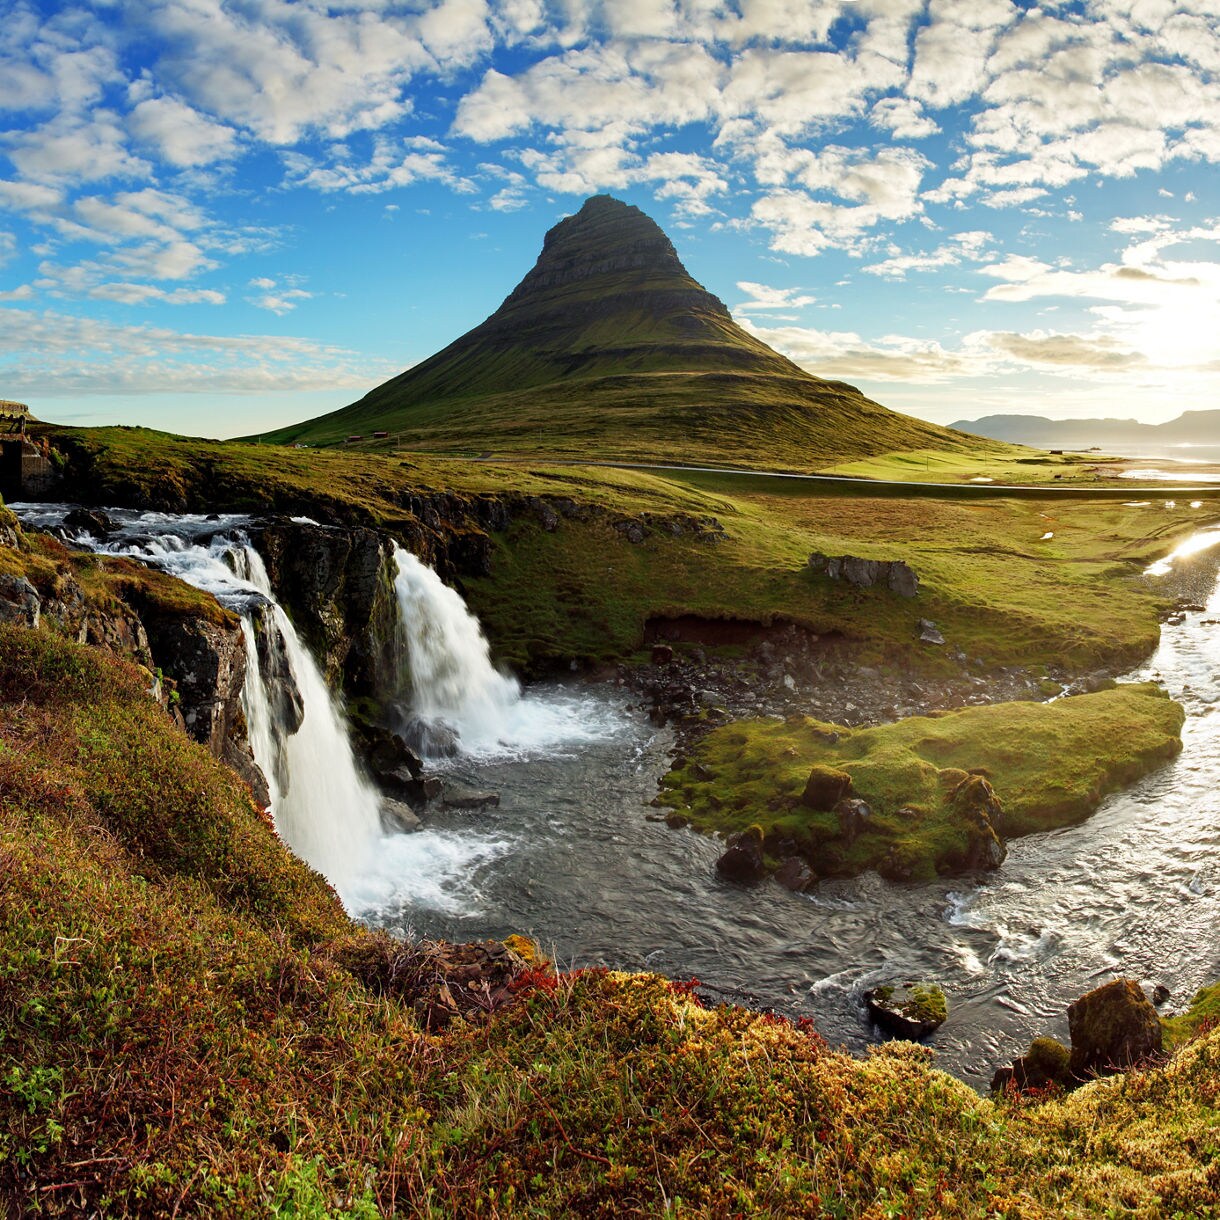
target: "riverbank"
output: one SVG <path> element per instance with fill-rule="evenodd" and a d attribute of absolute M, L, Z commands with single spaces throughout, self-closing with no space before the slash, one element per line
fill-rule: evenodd
<path fill-rule="evenodd" d="M 586 971 L 560 977 L 511 965 L 514 1000 L 493 1017 L 423 1029 L 415 991 L 377 939 L 348 921 L 324 881 L 281 848 L 236 779 L 170 723 L 131 666 L 44 632 L 0 626 L 0 754 L 6 797 L 0 812 L 0 886 L 9 918 L 0 929 L 0 1071 L 0 1202 L 17 1215 L 34 1199 L 45 1214 L 334 1214 L 547 1214 L 682 1206 L 691 1215 L 836 1208 L 846 1215 L 872 1215 L 881 1206 L 951 1215 L 1083 1216 L 1118 1207 L 1140 1214 L 1201 1210 L 1217 1202 L 1206 1150 L 1214 1121 L 1216 1033 L 1206 1034 L 1164 1068 L 1086 1086 L 1063 1101 L 989 1101 L 933 1068 L 927 1050 L 896 1043 L 861 1061 L 831 1050 L 802 1026 L 739 1008 L 702 1009 L 685 990 L 655 976 Z"/>

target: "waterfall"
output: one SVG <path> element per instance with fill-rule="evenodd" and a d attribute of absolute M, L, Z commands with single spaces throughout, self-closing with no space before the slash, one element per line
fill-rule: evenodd
<path fill-rule="evenodd" d="M 248 666 L 242 697 L 251 749 L 269 784 L 276 830 L 297 855 L 325 875 L 348 902 L 356 882 L 373 868 L 381 835 L 379 794 L 358 772 L 341 713 L 315 662 L 273 594 L 263 561 L 250 545 L 241 542 L 229 553 L 237 575 L 267 599 L 261 621 L 253 608 L 241 616 Z M 269 672 L 268 655 L 282 657 L 280 673 Z M 259 648 L 259 634 L 271 636 L 269 646 Z"/>
<path fill-rule="evenodd" d="M 479 756 L 526 753 L 598 739 L 608 728 L 606 706 L 569 691 L 550 691 L 545 699 L 523 696 L 519 682 L 493 667 L 489 644 L 478 621 L 459 594 L 414 555 L 394 545 L 395 587 L 398 606 L 396 641 L 400 667 L 399 692 L 403 736 L 426 758 L 459 754 Z"/>
<path fill-rule="evenodd" d="M 393 557 L 396 569 L 395 588 L 399 610 L 396 631 L 400 668 L 409 686 L 410 708 L 416 721 L 408 733 L 426 753 L 451 753 L 447 731 L 454 733 L 467 746 L 496 742 L 522 698 L 517 680 L 498 672 L 491 663 L 489 645 L 476 618 L 470 613 L 461 596 L 415 556 L 395 545 Z"/>

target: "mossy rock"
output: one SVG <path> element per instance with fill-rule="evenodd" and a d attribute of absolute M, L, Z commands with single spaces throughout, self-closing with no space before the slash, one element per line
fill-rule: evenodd
<path fill-rule="evenodd" d="M 1156 1057 L 1162 1051 L 1162 1030 L 1159 1016 L 1137 981 L 1128 978 L 1115 980 L 1086 994 L 1069 1006 L 1068 1015 L 1072 1046 L 1069 1068 L 1073 1076 L 1080 1079 L 1122 1071 Z"/>
<path fill-rule="evenodd" d="M 808 808 L 820 811 L 829 811 L 834 809 L 838 802 L 848 796 L 852 790 L 852 778 L 847 772 L 831 766 L 816 763 L 810 770 L 800 802 Z"/>
<path fill-rule="evenodd" d="M 943 990 L 935 984 L 909 982 L 899 985 L 885 985 L 866 991 L 864 998 L 871 1019 L 884 1030 L 896 1037 L 914 1041 L 927 1037 L 942 1025 L 948 1016 L 948 1006 Z"/>
<path fill-rule="evenodd" d="M 1068 1089 L 1075 1083 L 1069 1068 L 1070 1050 L 1059 1041 L 1050 1037 L 1040 1037 L 1033 1040 L 1024 1056 L 1017 1058 L 1010 1067 L 1000 1068 L 993 1077 L 990 1089 L 997 1094 L 1013 1090 L 1021 1092 L 1039 1091 L 1051 1088 Z"/>

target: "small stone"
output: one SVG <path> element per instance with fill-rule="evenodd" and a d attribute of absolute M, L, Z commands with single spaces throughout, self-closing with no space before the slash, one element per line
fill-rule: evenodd
<path fill-rule="evenodd" d="M 903 984 L 880 986 L 865 992 L 864 998 L 871 1019 L 885 1031 L 899 1038 L 917 1040 L 928 1036 L 941 1026 L 947 1018 L 948 1010 L 943 990 L 935 984 L 908 982 Z"/>
<path fill-rule="evenodd" d="M 921 642 L 942 647 L 945 643 L 945 638 L 933 621 L 925 619 L 920 619 L 917 625 L 918 638 Z"/>
<path fill-rule="evenodd" d="M 763 836 L 760 827 L 752 826 L 746 830 L 730 837 L 727 849 L 716 862 L 717 872 L 726 880 L 743 883 L 760 880 L 765 874 L 765 865 L 762 853 Z"/>
<path fill-rule="evenodd" d="M 656 665 L 669 664 L 673 659 L 673 650 L 671 646 L 666 644 L 657 644 L 652 647 L 651 654 L 651 662 Z"/>
<path fill-rule="evenodd" d="M 1152 997 L 1152 1001 L 1155 1006 L 1159 1007 L 1164 1005 L 1171 997 L 1171 991 L 1165 984 L 1158 984 L 1153 988 Z"/>

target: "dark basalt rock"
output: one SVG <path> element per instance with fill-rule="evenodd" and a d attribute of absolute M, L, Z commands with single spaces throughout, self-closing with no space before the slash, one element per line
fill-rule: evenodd
<path fill-rule="evenodd" d="M 63 520 L 63 525 L 67 530 L 75 532 L 84 531 L 100 540 L 109 536 L 116 528 L 115 522 L 103 510 L 79 507 L 70 511 Z"/>
<path fill-rule="evenodd" d="M 849 848 L 861 832 L 867 827 L 872 811 L 866 802 L 857 798 L 844 798 L 836 803 L 833 812 L 837 815 L 841 837 Z"/>
<path fill-rule="evenodd" d="M 409 749 L 422 759 L 455 757 L 459 749 L 459 738 L 457 732 L 442 721 L 429 721 L 416 717 L 407 722 L 401 734 L 401 738 Z"/>
<path fill-rule="evenodd" d="M 1159 1017 L 1136 980 L 1120 978 L 1089 992 L 1068 1007 L 1068 1018 L 1072 1047 L 1068 1070 L 1078 1079 L 1123 1071 L 1159 1055 L 1162 1049 L 1162 1029 Z"/>
<path fill-rule="evenodd" d="M 917 1040 L 928 1036 L 941 1026 L 947 1018 L 948 1010 L 943 991 L 933 984 L 907 982 L 903 984 L 880 986 L 865 992 L 864 999 L 871 1019 L 885 1031 L 898 1038 Z"/>
<path fill-rule="evenodd" d="M 441 805 L 444 809 L 468 811 L 478 810 L 500 806 L 500 794 L 489 791 L 478 791 L 455 787 L 447 788 L 442 793 Z"/>
<path fill-rule="evenodd" d="M 717 873 L 724 879 L 739 883 L 756 882 L 765 876 L 766 869 L 762 851 L 763 836 L 760 828 L 753 826 L 729 837 L 727 849 L 716 862 Z"/>
<path fill-rule="evenodd" d="M 383 797 L 380 808 L 382 825 L 387 833 L 413 833 L 421 829 L 422 824 L 420 819 L 408 804 Z"/>
<path fill-rule="evenodd" d="M 1006 849 L 995 828 L 997 823 L 1002 824 L 1003 812 L 1001 804 L 988 780 L 980 775 L 969 775 L 949 793 L 949 806 L 956 820 L 966 828 L 969 842 L 961 866 L 966 871 L 984 871 L 998 868 L 1006 857 Z"/>
<path fill-rule="evenodd" d="M 795 857 L 788 857 L 775 872 L 774 877 L 777 882 L 793 892 L 802 892 L 810 888 L 817 880 L 816 876 L 808 864 L 802 859 Z"/>

